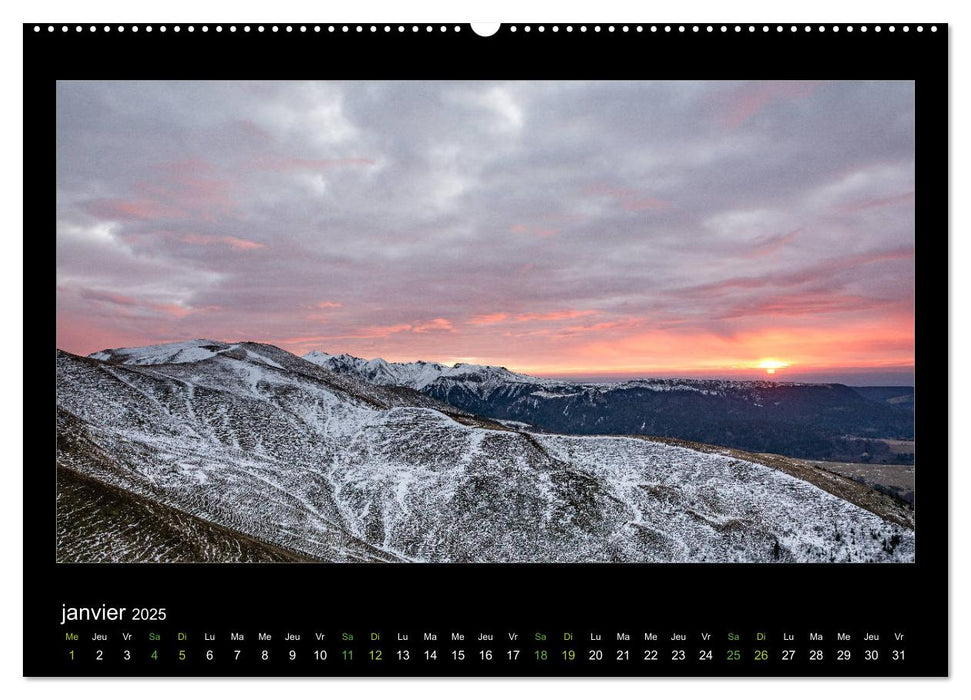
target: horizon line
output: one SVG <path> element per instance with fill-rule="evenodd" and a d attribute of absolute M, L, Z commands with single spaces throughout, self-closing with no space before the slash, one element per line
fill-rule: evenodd
<path fill-rule="evenodd" d="M 813 384 L 842 384 L 848 386 L 898 386 L 915 387 L 915 365 L 904 365 L 868 367 L 807 367 L 799 370 L 794 366 L 787 367 L 769 375 L 763 367 L 732 367 L 724 369 L 644 369 L 598 370 L 591 368 L 547 369 L 519 369 L 495 362 L 480 363 L 470 360 L 432 360 L 421 358 L 410 360 L 389 360 L 379 356 L 368 358 L 345 352 L 334 353 L 319 349 L 313 349 L 301 355 L 273 342 L 254 340 L 218 340 L 200 337 L 191 339 L 150 343 L 142 345 L 124 345 L 99 349 L 83 355 L 57 346 L 57 350 L 84 357 L 103 351 L 180 344 L 198 341 L 231 344 L 249 343 L 271 345 L 302 359 L 307 355 L 317 352 L 331 356 L 344 355 L 366 361 L 380 360 L 390 364 L 411 364 L 420 362 L 451 367 L 469 365 L 500 368 L 518 374 L 544 379 L 556 379 L 572 382 L 606 383 L 658 379 L 683 379 L 697 381 L 702 380 Z M 895 375 L 902 375 L 889 383 L 866 383 L 866 375 L 884 375 L 885 380 Z"/>

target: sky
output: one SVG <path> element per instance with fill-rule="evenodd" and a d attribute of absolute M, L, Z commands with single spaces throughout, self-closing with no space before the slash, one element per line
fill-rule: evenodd
<path fill-rule="evenodd" d="M 912 385 L 914 354 L 914 84 L 908 81 L 760 82 L 177 82 L 67 81 L 57 85 L 57 345 L 73 353 L 199 338 L 269 342 L 301 355 L 313 349 L 387 360 L 490 363 L 541 376 L 612 379 L 646 376 L 713 377 Z"/>

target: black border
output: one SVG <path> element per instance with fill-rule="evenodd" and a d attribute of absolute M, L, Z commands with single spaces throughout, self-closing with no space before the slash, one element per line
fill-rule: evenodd
<path fill-rule="evenodd" d="M 916 426 L 920 437 L 921 501 L 916 563 L 876 565 L 375 565 L 66 565 L 53 562 L 54 521 L 47 506 L 54 492 L 54 471 L 25 458 L 24 675 L 442 675 L 939 676 L 948 674 L 947 400 L 923 393 Z M 935 386 L 942 386 L 947 331 L 933 322 L 947 306 L 948 25 L 886 25 L 863 32 L 860 25 L 775 25 L 739 25 L 662 25 L 571 25 L 518 25 L 483 39 L 466 25 L 416 25 L 390 25 L 336 25 L 257 25 L 172 25 L 133 26 L 106 25 L 52 25 L 24 24 L 25 260 L 25 316 L 32 318 L 38 277 L 50 270 L 51 214 L 55 209 L 54 81 L 72 79 L 869 79 L 917 81 L 917 362 L 923 379 L 936 364 Z M 303 631 L 355 632 L 363 658 L 370 632 L 438 632 L 440 639 L 453 631 L 558 635 L 569 630 L 582 640 L 591 632 L 688 632 L 690 650 L 699 646 L 698 632 L 711 631 L 717 641 L 733 630 L 748 655 L 759 632 L 767 633 L 773 655 L 783 632 L 825 631 L 827 649 L 836 631 L 853 632 L 854 660 L 848 663 L 723 663 L 599 664 L 463 664 L 444 660 L 437 666 L 354 663 L 327 666 L 244 663 L 178 662 L 169 655 L 154 664 L 68 664 L 59 613 L 62 605 L 166 606 L 168 621 L 151 627 L 128 626 L 142 638 L 149 628 L 161 633 L 166 651 L 179 630 L 190 633 L 188 648 L 198 650 L 202 632 L 228 633 Z M 863 663 L 858 636 L 866 632 L 907 632 L 907 664 Z M 26 420 L 25 445 L 36 441 L 34 421 Z M 25 398 L 25 415 L 33 415 L 31 399 Z M 34 354 L 25 336 L 25 359 Z M 551 654 L 564 645 L 550 643 Z"/>

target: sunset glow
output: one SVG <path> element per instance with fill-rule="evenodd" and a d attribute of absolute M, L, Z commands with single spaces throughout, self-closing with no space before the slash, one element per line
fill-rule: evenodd
<path fill-rule="evenodd" d="M 767 374 L 775 374 L 778 369 L 789 367 L 790 363 L 772 359 L 766 359 L 759 362 L 757 366 L 758 367 L 766 370 Z"/>
<path fill-rule="evenodd" d="M 843 377 L 850 382 L 912 382 L 914 359 L 914 91 L 912 82 L 598 82 L 414 83 L 61 82 L 57 83 L 57 347 L 83 355 L 100 349 L 200 338 L 265 341 L 301 355 L 314 349 L 373 358 L 493 364 L 540 376 L 599 378 L 677 376 L 788 380 Z"/>

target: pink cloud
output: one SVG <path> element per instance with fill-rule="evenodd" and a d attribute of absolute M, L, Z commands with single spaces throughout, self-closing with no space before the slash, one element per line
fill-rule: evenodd
<path fill-rule="evenodd" d="M 84 208 L 90 214 L 97 218 L 124 221 L 170 219 L 179 219 L 184 217 L 186 213 L 184 210 L 155 201 L 143 199 L 99 199 L 87 203 Z"/>
<path fill-rule="evenodd" d="M 572 319 L 596 313 L 592 310 L 560 310 L 549 312 L 529 312 L 512 315 L 502 312 L 472 316 L 468 323 L 472 325 L 494 325 L 507 320 L 514 323 L 521 323 L 533 321 L 556 321 Z"/>
<path fill-rule="evenodd" d="M 771 103 L 786 100 L 795 100 L 811 96 L 824 81 L 768 81 L 748 83 L 731 89 L 716 97 L 717 102 L 715 118 L 726 129 L 733 130 L 739 127 Z"/>
<path fill-rule="evenodd" d="M 329 341 L 333 338 L 329 336 L 317 335 L 311 336 L 300 336 L 276 338 L 268 338 L 265 342 L 276 345 L 280 347 L 293 345 L 316 344 Z"/>
<path fill-rule="evenodd" d="M 609 330 L 630 328 L 640 326 L 644 321 L 644 319 L 638 318 L 633 318 L 622 321 L 609 321 L 585 325 L 580 325 L 566 326 L 560 330 L 574 333 L 601 332 Z"/>
<path fill-rule="evenodd" d="M 358 337 L 365 338 L 385 337 L 394 334 L 412 330 L 413 324 L 395 324 L 384 326 L 374 326 L 368 327 L 362 330 Z"/>
<path fill-rule="evenodd" d="M 185 243 L 201 246 L 219 244 L 226 245 L 241 250 L 252 250 L 266 248 L 265 244 L 249 240 L 227 235 L 221 236 L 208 236 L 190 233 L 179 236 L 179 240 Z"/>
<path fill-rule="evenodd" d="M 531 321 L 555 321 L 575 318 L 596 313 L 592 310 L 562 310 L 553 312 L 541 313 L 526 313 L 515 316 L 515 320 L 520 322 Z"/>
<path fill-rule="evenodd" d="M 335 316 L 333 312 L 334 309 L 342 308 L 343 304 L 336 302 L 324 301 L 305 306 L 314 312 L 303 317 L 310 321 L 331 322 Z"/>
<path fill-rule="evenodd" d="M 786 234 L 779 234 L 765 238 L 755 243 L 746 250 L 742 252 L 742 257 L 751 258 L 759 258 L 768 256 L 782 249 L 788 244 L 792 242 L 803 230 L 799 229 Z"/>
<path fill-rule="evenodd" d="M 898 204 L 910 202 L 914 200 L 915 193 L 912 191 L 906 193 L 880 198 L 875 198 L 851 202 L 843 205 L 837 210 L 841 213 L 851 213 Z"/>
<path fill-rule="evenodd" d="M 620 337 L 625 335 L 632 329 L 640 328 L 644 325 L 645 319 L 636 317 L 622 320 L 606 321 L 596 323 L 567 325 L 559 325 L 544 327 L 533 327 L 525 332 L 515 332 L 510 334 L 511 337 L 521 338 L 532 337 L 544 337 L 556 341 L 571 341 L 578 339 L 594 337 L 603 340 L 613 337 Z"/>
<path fill-rule="evenodd" d="M 501 313 L 484 314 L 475 316 L 469 321 L 470 324 L 477 325 L 492 325 L 500 322 L 508 318 L 508 314 L 499 312 Z"/>
<path fill-rule="evenodd" d="M 819 283 L 840 272 L 884 261 L 913 258 L 915 251 L 914 246 L 903 246 L 897 248 L 864 252 L 859 254 L 824 260 L 802 269 L 762 276 L 732 278 L 712 283 L 684 288 L 673 292 L 673 296 L 702 299 L 741 289 L 756 289 L 774 287 L 793 287 L 809 283 Z"/>
<path fill-rule="evenodd" d="M 203 160 L 190 159 L 163 163 L 154 167 L 155 178 L 134 183 L 130 197 L 107 198 L 92 200 L 84 205 L 85 211 L 99 218 L 124 221 L 143 220 L 183 220 L 192 219 L 208 221 L 231 215 L 237 206 L 230 181 L 212 176 L 215 169 L 212 164 Z"/>
<path fill-rule="evenodd" d="M 416 333 L 422 333 L 436 331 L 453 331 L 453 325 L 449 320 L 442 318 L 435 318 L 430 321 L 412 327 L 412 331 Z"/>
<path fill-rule="evenodd" d="M 123 306 L 134 306 L 138 304 L 137 300 L 131 297 L 125 296 L 110 292 L 84 288 L 79 291 L 79 296 L 84 299 L 92 301 L 103 302 Z M 59 294 L 63 288 L 58 288 Z"/>
<path fill-rule="evenodd" d="M 243 250 L 252 250 L 266 247 L 264 244 L 231 236 L 222 236 L 217 239 L 223 243 L 232 247 Z"/>
<path fill-rule="evenodd" d="M 141 181 L 136 183 L 135 191 L 161 204 L 183 212 L 183 216 L 169 218 L 194 218 L 206 221 L 213 221 L 220 217 L 230 216 L 238 205 L 231 193 L 232 185 L 228 180 L 213 178 L 199 177 L 190 172 L 173 171 L 167 166 L 163 169 L 170 173 L 166 180 L 160 183 Z"/>
<path fill-rule="evenodd" d="M 788 317 L 817 316 L 830 313 L 855 312 L 874 309 L 890 305 L 887 301 L 834 292 L 794 292 L 753 300 L 733 307 L 718 317 L 723 320 L 732 320 L 750 317 Z"/>
<path fill-rule="evenodd" d="M 435 318 L 428 321 L 411 323 L 396 324 L 384 326 L 373 326 L 363 329 L 362 333 L 357 333 L 349 337 L 364 338 L 379 338 L 401 333 L 423 334 L 437 332 L 452 332 L 454 327 L 451 321 L 443 318 Z"/>
<path fill-rule="evenodd" d="M 220 310 L 220 306 L 213 306 L 195 307 L 172 303 L 162 303 L 141 299 L 104 290 L 84 288 L 57 287 L 58 295 L 76 293 L 79 298 L 102 306 L 106 305 L 123 308 L 111 310 L 112 315 L 133 318 L 145 315 L 147 311 L 149 316 L 160 314 L 168 317 L 180 319 L 198 312 Z"/>
<path fill-rule="evenodd" d="M 153 304 L 151 307 L 171 317 L 181 319 L 193 313 L 194 309 L 175 304 Z"/>

